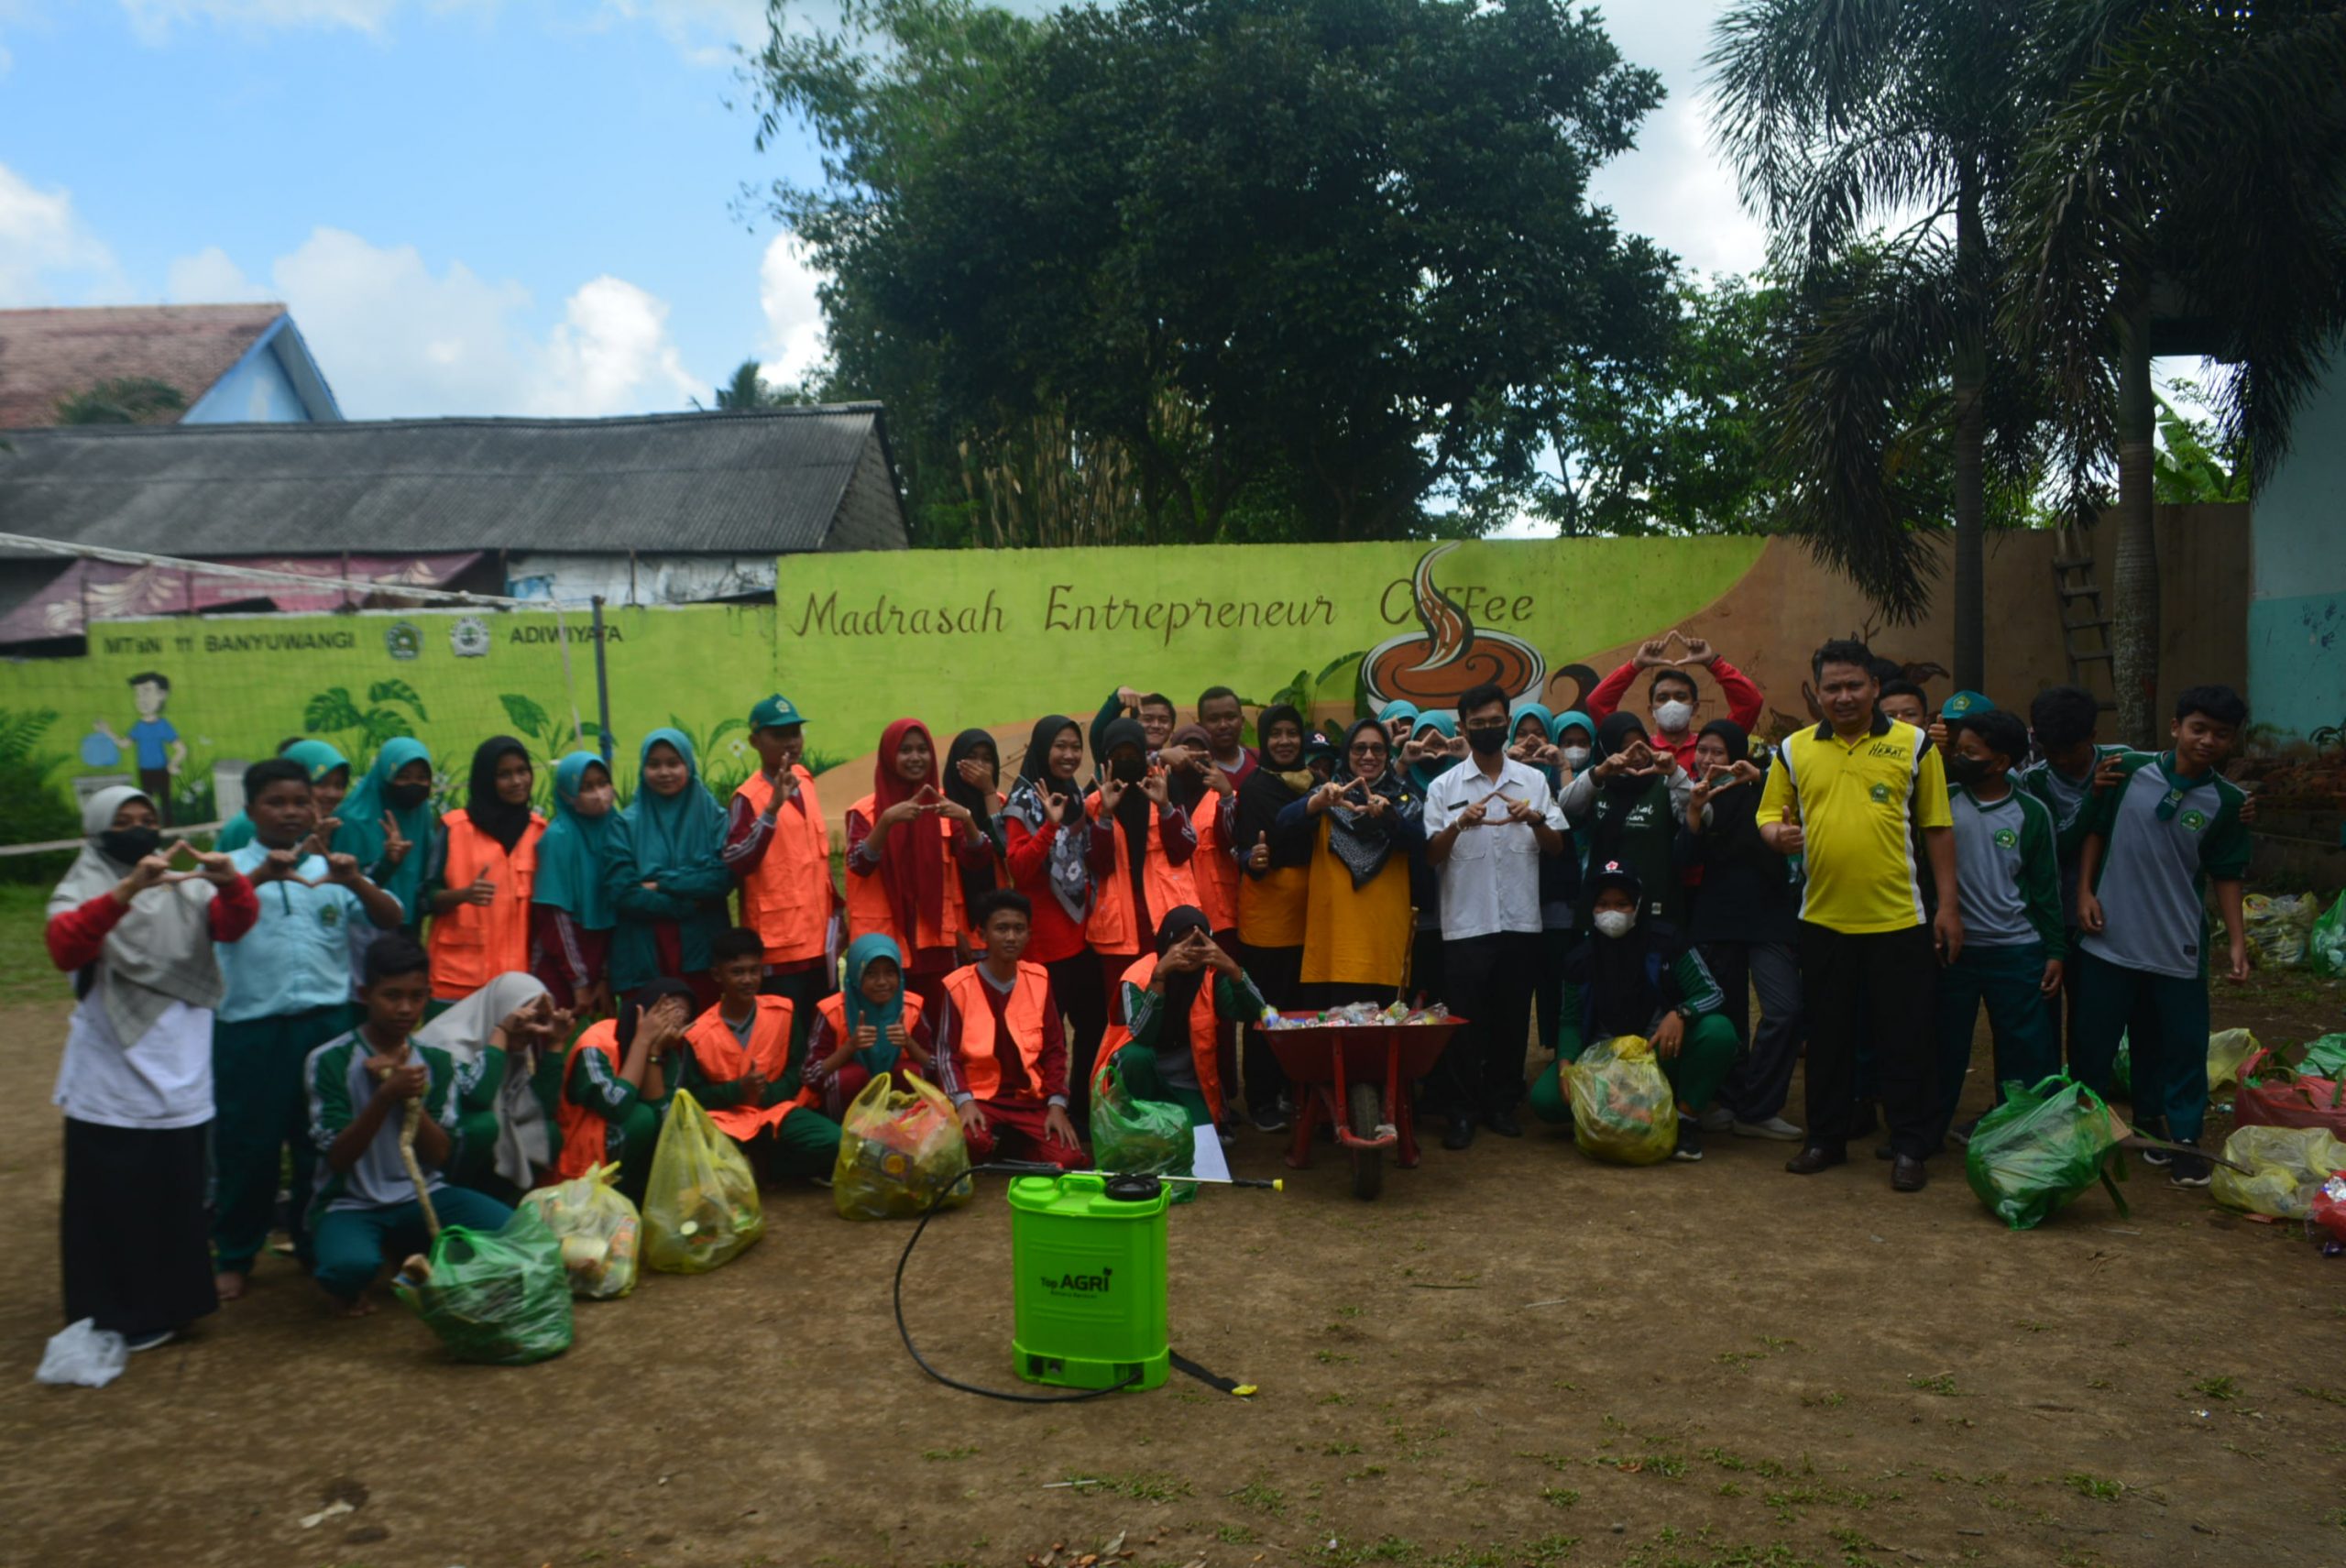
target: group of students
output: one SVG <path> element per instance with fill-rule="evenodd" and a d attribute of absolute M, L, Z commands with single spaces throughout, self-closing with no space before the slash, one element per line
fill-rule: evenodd
<path fill-rule="evenodd" d="M 303 740 L 247 771 L 245 812 L 208 851 L 163 842 L 154 800 L 127 787 L 90 798 L 86 845 L 49 903 L 48 945 L 79 994 L 54 1097 L 66 1113 L 65 1307 L 145 1347 L 240 1294 L 271 1233 L 283 1160 L 293 1170 L 291 1246 L 330 1296 L 357 1314 L 378 1266 L 422 1244 L 422 1212 L 396 1142 L 407 1102 L 425 1104 L 415 1146 L 444 1220 L 492 1229 L 525 1190 L 607 1164 L 640 1196 L 672 1096 L 687 1090 L 769 1178 L 830 1172 L 848 1105 L 882 1074 L 925 1078 L 953 1103 L 972 1153 L 1081 1167 L 1094 1094 L 1165 1102 L 1227 1140 L 1240 1115 L 1277 1133 L 1293 1107 L 1260 1020 L 1266 1010 L 1437 1000 L 1464 1020 L 1420 1098 L 1463 1149 L 1479 1126 L 1518 1136 L 1533 1025 L 1558 1058 L 1528 1091 L 1536 1115 L 1567 1118 L 1559 1068 L 1599 1038 L 1647 1036 L 1681 1102 L 1680 1157 L 1700 1159 L 1705 1129 L 1801 1141 L 1796 1173 L 1836 1164 L 1880 1103 L 1898 1188 L 1917 1188 L 1959 1101 L 1977 1007 L 1989 1007 L 1999 1083 L 2060 1065 L 2058 992 L 2072 995 L 2071 1070 L 2105 1092 L 2119 1034 L 2132 1028 L 2138 1115 L 2185 1144 L 2198 1133 L 2207 1012 L 2200 880 L 2214 876 L 2239 971 L 2242 795 L 2216 773 L 2246 715 L 2224 687 L 2187 693 L 2166 753 L 2097 748 L 2092 698 L 2054 687 L 2020 717 L 1961 693 L 1934 719 L 1856 643 L 1827 643 L 1813 663 L 1824 720 L 1770 751 L 1751 739 L 1760 693 L 1702 641 L 1670 632 L 1562 714 L 1481 685 L 1439 714 L 1396 703 L 1335 734 L 1283 704 L 1247 716 L 1229 687 L 1203 692 L 1187 726 L 1164 696 L 1120 687 L 1091 719 L 1041 718 L 1012 772 L 979 729 L 940 749 L 915 718 L 885 727 L 870 791 L 844 810 L 843 878 L 805 754 L 805 717 L 776 694 L 749 715 L 759 768 L 720 806 L 679 730 L 645 735 L 630 806 L 597 752 L 556 761 L 550 817 L 535 809 L 537 762 L 510 736 L 476 750 L 460 807 L 434 814 L 433 760 L 414 740 L 388 742 L 359 782 L 331 746 Z M 1802 1053 L 1808 1058 L 1805 1131 L 1781 1114 Z M 1724 691 L 1730 716 L 1704 725 L 1696 666 Z M 1647 671 L 1648 716 L 1620 710 Z M 2205 1180 L 2205 1163 L 2176 1156 L 2176 1179 Z"/>

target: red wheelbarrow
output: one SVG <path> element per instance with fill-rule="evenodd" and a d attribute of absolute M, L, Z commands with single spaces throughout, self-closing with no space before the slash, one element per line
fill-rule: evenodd
<path fill-rule="evenodd" d="M 1354 1195 L 1370 1201 L 1381 1192 L 1385 1153 L 1393 1149 L 1402 1168 L 1414 1168 L 1421 1161 L 1414 1133 L 1409 1085 L 1431 1072 L 1453 1034 L 1465 1020 L 1453 1016 L 1433 1023 L 1322 1024 L 1264 1031 L 1288 1080 L 1297 1087 L 1300 1102 L 1293 1141 L 1284 1161 L 1293 1169 L 1310 1166 L 1314 1134 L 1322 1121 L 1332 1125 L 1337 1141 L 1352 1158 Z"/>

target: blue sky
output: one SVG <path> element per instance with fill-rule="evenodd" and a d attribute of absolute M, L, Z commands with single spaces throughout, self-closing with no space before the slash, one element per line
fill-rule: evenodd
<path fill-rule="evenodd" d="M 763 38 L 763 5 L 748 0 L 0 0 L 0 306 L 270 298 L 285 300 L 352 417 L 469 413 L 584 415 L 680 408 L 751 355 L 785 374 L 820 356 L 813 277 L 769 223 L 744 225 L 732 213 L 742 182 L 813 177 L 816 150 L 805 137 L 759 155 L 733 71 L 732 46 Z M 1622 218 L 1705 269 L 1755 266 L 1762 241 L 1705 146 L 1697 66 L 1715 0 L 1650 0 L 1614 7 L 1613 34 L 1629 59 L 1661 70 L 1672 98 L 1647 125 L 1639 151 L 1605 170 L 1598 193 Z"/>

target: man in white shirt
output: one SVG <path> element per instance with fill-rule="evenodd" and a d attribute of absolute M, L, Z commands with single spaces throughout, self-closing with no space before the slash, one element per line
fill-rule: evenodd
<path fill-rule="evenodd" d="M 1505 1137 L 1522 1135 L 1514 1107 L 1523 1092 L 1526 1050 L 1541 927 L 1540 859 L 1564 850 L 1564 820 L 1541 771 L 1506 756 L 1510 729 L 1508 696 L 1497 685 L 1485 683 L 1465 692 L 1457 708 L 1470 759 L 1439 776 L 1429 790 L 1424 816 L 1428 859 L 1440 875 L 1445 1000 L 1451 1011 L 1468 1020 L 1449 1044 L 1433 1085 L 1437 1102 L 1445 1102 L 1451 1118 L 1443 1146 L 1455 1150 L 1471 1145 L 1475 1119 Z"/>

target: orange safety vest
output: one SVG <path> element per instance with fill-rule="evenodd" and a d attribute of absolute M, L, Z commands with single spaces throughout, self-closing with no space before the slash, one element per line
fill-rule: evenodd
<path fill-rule="evenodd" d="M 748 1046 L 744 1048 L 721 1014 L 721 1005 L 712 1005 L 687 1026 L 685 1038 L 703 1071 L 713 1080 L 733 1081 L 754 1070 L 770 1081 L 781 1080 L 788 1070 L 794 1005 L 786 998 L 760 994 Z M 795 1099 L 767 1107 L 746 1105 L 707 1108 L 710 1120 L 731 1138 L 745 1143 L 767 1127 L 778 1125 L 795 1111 L 816 1101 L 803 1091 Z"/>
<path fill-rule="evenodd" d="M 565 1180 L 580 1177 L 605 1159 L 607 1120 L 572 1099 L 572 1070 L 579 1052 L 599 1051 L 608 1058 L 615 1075 L 624 1059 L 617 1040 L 617 1020 L 605 1018 L 588 1026 L 577 1038 L 565 1058 L 557 1119 L 562 1140 L 556 1169 Z"/>
<path fill-rule="evenodd" d="M 1217 1124 L 1225 1113 L 1219 1076 L 1219 1047 L 1223 1025 L 1214 1003 L 1214 975 L 1205 972 L 1189 1009 L 1188 1025 L 1193 1061 L 1200 1092 Z M 1092 1091 L 1095 1097 L 1103 1091 L 1113 1057 L 1134 1038 L 1126 1023 L 1111 1021 L 1103 1035 L 1092 1080 Z M 1130 984 L 1145 990 L 1154 977 L 1158 955 L 1145 955 L 1124 970 L 1118 984 Z M 1112 1014 L 1121 996 L 1121 988 L 1116 998 L 1112 998 Z"/>
<path fill-rule="evenodd" d="M 810 773 L 802 766 L 793 765 L 800 813 L 777 812 L 767 848 L 756 869 L 741 879 L 740 923 L 760 934 L 768 965 L 793 963 L 824 956 L 828 925 L 838 897 L 831 881 L 829 839 Z M 774 789 L 762 771 L 753 773 L 735 792 L 762 816 L 772 800 Z"/>
<path fill-rule="evenodd" d="M 959 1017 L 959 1029 L 955 1049 L 955 1073 L 964 1090 L 980 1102 L 994 1099 L 1003 1084 L 987 984 L 973 963 L 949 972 L 942 985 Z M 1041 966 L 1021 960 L 1016 980 L 1005 1003 L 1004 1020 L 1039 1102 L 1044 1096 L 1040 1064 L 1045 1046 L 1046 1004 L 1048 994 L 1048 972 Z"/>
<path fill-rule="evenodd" d="M 1240 868 L 1229 851 L 1229 839 L 1234 813 L 1223 796 L 1210 789 L 1200 799 L 1192 822 L 1200 843 L 1190 864 L 1200 896 L 1200 907 L 1207 916 L 1213 932 L 1230 932 L 1238 922 Z"/>
<path fill-rule="evenodd" d="M 1131 892 L 1126 829 L 1122 822 L 1111 817 L 1115 842 L 1113 870 L 1098 880 L 1095 905 L 1086 927 L 1087 941 L 1100 953 L 1138 954 L 1142 947 L 1138 921 Z M 1202 908 L 1197 880 L 1188 864 L 1174 866 L 1163 850 L 1163 825 L 1153 805 L 1143 868 L 1143 880 L 1151 916 L 1159 922 L 1173 909 L 1186 905 Z M 1088 813 L 1099 820 L 1101 796 L 1094 793 L 1087 802 Z"/>
<path fill-rule="evenodd" d="M 831 1040 L 844 1044 L 850 1035 L 846 1020 L 845 999 L 843 992 L 834 992 L 817 1001 L 817 1013 L 825 1024 Z M 919 996 L 907 991 L 903 995 L 904 1007 L 900 1021 L 908 1036 L 922 1017 L 923 1004 Z"/>
<path fill-rule="evenodd" d="M 933 927 L 925 916 L 918 916 L 918 929 L 912 940 L 897 928 L 887 894 L 883 870 L 875 869 L 870 875 L 859 875 L 850 868 L 846 877 L 849 940 L 874 932 L 890 937 L 908 965 L 918 949 L 953 948 L 956 934 L 967 927 L 967 914 L 953 849 L 958 826 L 939 814 L 929 817 L 937 832 L 937 851 L 944 860 L 944 902 L 942 923 Z M 893 828 L 883 855 L 901 853 L 923 828 L 917 817 L 912 822 Z M 877 821 L 876 795 L 867 795 L 849 807 L 850 814 L 861 816 L 868 825 Z"/>
<path fill-rule="evenodd" d="M 485 872 L 495 883 L 494 902 L 485 907 L 466 903 L 432 919 L 429 940 L 433 996 L 441 1001 L 461 1001 L 499 974 L 530 970 L 530 907 L 539 842 L 546 826 L 543 816 L 532 810 L 529 826 L 510 854 L 490 836 L 473 828 L 466 811 L 457 808 L 442 817 L 447 848 L 442 886 L 456 890 L 469 886 Z"/>

